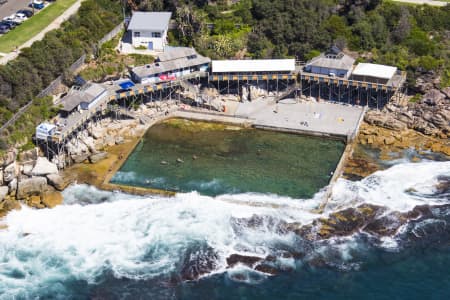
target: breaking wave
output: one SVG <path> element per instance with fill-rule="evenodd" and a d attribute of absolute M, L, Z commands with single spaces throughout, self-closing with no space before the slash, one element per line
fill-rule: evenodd
<path fill-rule="evenodd" d="M 255 284 L 276 273 L 301 268 L 307 265 L 318 267 L 324 266 L 343 271 L 358 270 L 365 261 L 365 252 L 375 247 L 393 251 L 431 241 L 438 232 L 441 242 L 450 243 L 450 208 L 437 206 L 450 203 L 449 197 L 444 197 L 450 176 L 450 161 L 400 164 L 356 182 L 340 179 L 333 187 L 330 200 L 321 214 L 317 210 L 323 202 L 326 190 L 319 192 L 311 199 L 292 199 L 287 197 L 252 193 L 214 196 L 204 196 L 195 192 L 178 194 L 174 197 L 148 196 L 144 197 L 101 191 L 87 185 L 75 185 L 64 191 L 64 204 L 51 209 L 36 210 L 26 207 L 9 213 L 2 222 L 8 227 L 0 232 L 0 299 L 45 297 L 49 295 L 64 294 L 80 286 L 100 284 L 106 275 L 118 279 L 164 282 L 171 284 L 186 280 L 191 280 L 218 273 L 225 273 L 230 279 Z M 327 217 L 339 210 L 353 208 L 364 203 L 386 207 L 385 215 L 391 212 L 408 213 L 418 206 L 429 206 L 428 215 L 406 223 L 393 235 L 380 237 L 355 232 L 346 236 L 335 236 L 324 239 L 309 239 L 292 228 L 314 225 L 315 220 Z"/>

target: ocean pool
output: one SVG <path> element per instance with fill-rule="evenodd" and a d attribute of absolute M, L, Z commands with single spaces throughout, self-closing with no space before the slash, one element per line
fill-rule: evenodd
<path fill-rule="evenodd" d="M 180 192 L 196 191 L 205 195 L 214 196 L 223 194 L 254 193 L 274 194 L 296 198 L 310 198 L 323 187 L 327 185 L 336 167 L 345 147 L 344 142 L 336 140 L 245 128 L 221 124 L 177 119 L 171 119 L 157 124 L 150 128 L 119 170 L 111 179 L 111 183 Z"/>

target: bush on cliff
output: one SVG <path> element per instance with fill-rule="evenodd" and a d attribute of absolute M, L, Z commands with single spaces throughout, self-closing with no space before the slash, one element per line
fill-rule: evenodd
<path fill-rule="evenodd" d="M 77 14 L 72 17 L 62 25 L 60 29 L 49 32 L 41 41 L 36 42 L 29 48 L 23 49 L 18 58 L 0 66 L 0 124 L 4 123 L 21 107 L 27 103 L 57 77 L 61 74 L 84 53 L 92 51 L 94 45 L 120 22 L 121 10 L 119 1 L 109 0 L 88 0 L 83 2 Z M 38 120 L 32 117 L 36 116 L 33 112 L 25 123 L 17 122 L 9 133 L 15 133 L 8 137 L 9 143 L 18 141 L 16 135 L 22 136 L 23 132 L 15 132 L 30 125 L 34 128 Z"/>

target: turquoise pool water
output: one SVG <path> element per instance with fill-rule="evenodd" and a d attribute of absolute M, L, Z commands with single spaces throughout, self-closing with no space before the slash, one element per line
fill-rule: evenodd
<path fill-rule="evenodd" d="M 175 119 L 156 125 L 149 129 L 141 141 L 111 182 L 128 185 L 161 189 L 180 192 L 198 191 L 202 194 L 215 196 L 220 194 L 253 192 L 260 193 L 269 193 L 296 198 L 309 198 L 321 188 L 327 185 L 346 145 L 341 141 L 282 133 L 234 127 L 224 125 Z"/>

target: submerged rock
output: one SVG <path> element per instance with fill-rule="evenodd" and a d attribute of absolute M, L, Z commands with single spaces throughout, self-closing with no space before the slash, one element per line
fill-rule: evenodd
<path fill-rule="evenodd" d="M 187 254 L 182 263 L 182 267 L 180 273 L 181 279 L 184 281 L 189 281 L 198 279 L 200 276 L 211 273 L 213 271 L 218 267 L 218 255 L 216 251 L 210 247 L 196 251 L 192 251 L 191 253 Z"/>
<path fill-rule="evenodd" d="M 270 265 L 266 264 L 258 264 L 255 268 L 255 270 L 271 275 L 277 275 L 279 273 L 278 269 Z"/>
<path fill-rule="evenodd" d="M 253 215 L 249 218 L 231 218 L 231 224 L 236 234 L 240 234 L 243 229 L 247 228 L 260 230 L 267 231 L 271 231 L 279 234 L 283 234 L 288 232 L 289 224 L 283 220 L 271 216 L 263 215 L 264 216 L 258 215 Z"/>
<path fill-rule="evenodd" d="M 226 259 L 228 267 L 232 267 L 236 265 L 237 264 L 243 264 L 249 267 L 253 267 L 256 263 L 262 261 L 263 259 L 259 257 L 253 256 L 248 256 L 237 254 L 232 254 Z"/>
<path fill-rule="evenodd" d="M 373 235 L 386 236 L 392 236 L 396 234 L 398 230 L 407 220 L 407 219 L 397 212 L 393 212 L 389 214 L 381 217 L 382 218 L 375 219 L 368 223 L 363 229 L 363 231 L 367 232 Z"/>

